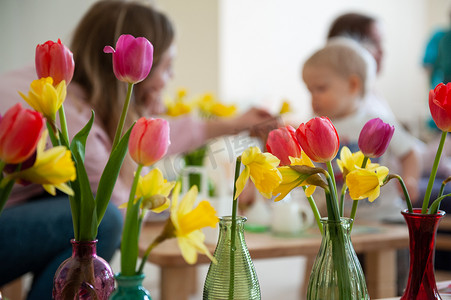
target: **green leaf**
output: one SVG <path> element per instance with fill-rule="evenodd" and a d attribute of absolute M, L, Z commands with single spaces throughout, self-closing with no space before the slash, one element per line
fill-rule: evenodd
<path fill-rule="evenodd" d="M 429 209 L 428 214 L 436 214 L 438 212 L 439 206 L 442 200 L 447 197 L 451 196 L 451 194 L 447 194 L 439 197 L 433 202 Z"/>
<path fill-rule="evenodd" d="M 86 229 L 87 225 L 86 223 L 87 213 L 92 214 L 92 208 L 86 208 L 86 201 L 92 201 L 85 198 L 88 197 L 93 199 L 92 191 L 90 185 L 84 166 L 85 149 L 87 138 L 94 122 L 94 113 L 92 110 L 92 116 L 88 122 L 74 137 L 71 143 L 70 149 L 71 149 L 72 156 L 75 162 L 77 171 L 77 179 L 71 183 L 71 186 L 74 191 L 74 196 L 69 197 L 70 201 L 73 221 L 75 239 L 78 240 L 92 234 L 92 229 Z M 93 223 L 97 226 L 97 222 Z M 94 239 L 95 239 L 96 234 L 95 232 Z M 93 219 L 91 215 L 90 219 Z M 85 211 L 89 210 L 89 212 Z"/>
<path fill-rule="evenodd" d="M 89 179 L 86 172 L 81 156 L 79 152 L 74 152 L 73 155 L 75 156 L 77 167 L 77 178 L 75 182 L 78 184 L 79 189 L 79 193 L 75 195 L 75 199 L 78 204 L 79 202 L 79 236 L 75 238 L 80 241 L 90 241 L 95 239 L 97 235 L 97 218 L 96 203 L 94 199 L 93 194 L 91 190 Z"/>
<path fill-rule="evenodd" d="M 122 234 L 121 251 L 121 274 L 125 276 L 132 276 L 136 274 L 136 269 L 138 253 L 139 249 L 138 247 L 140 227 L 139 217 L 139 209 L 142 201 L 142 197 L 131 206 L 129 205 L 131 209 L 127 209 L 123 232 Z"/>
<path fill-rule="evenodd" d="M 98 225 L 99 225 L 104 215 L 109 202 L 122 165 L 124 159 L 128 149 L 128 143 L 131 131 L 134 125 L 134 123 L 120 140 L 117 146 L 113 149 L 109 159 L 102 174 L 98 187 L 96 196 L 97 210 L 97 214 Z"/>
<path fill-rule="evenodd" d="M 84 163 L 85 154 L 85 150 L 86 142 L 94 121 L 94 112 L 92 109 L 92 115 L 90 119 L 86 125 L 75 135 L 71 143 L 71 144 L 70 148 L 72 152 L 75 152 L 79 153 L 80 157 Z"/>

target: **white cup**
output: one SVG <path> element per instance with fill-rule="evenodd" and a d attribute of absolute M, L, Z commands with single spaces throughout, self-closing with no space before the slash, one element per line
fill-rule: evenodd
<path fill-rule="evenodd" d="M 282 200 L 278 202 L 274 203 L 272 220 L 271 229 L 274 234 L 278 235 L 291 236 L 298 235 L 308 227 L 314 223 L 314 216 L 311 208 L 306 205 L 301 205 L 300 201 L 301 199 L 294 198 L 289 194 Z"/>

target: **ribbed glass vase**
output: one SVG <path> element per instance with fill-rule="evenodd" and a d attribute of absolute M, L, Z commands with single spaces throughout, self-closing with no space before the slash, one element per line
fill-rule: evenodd
<path fill-rule="evenodd" d="M 218 300 L 227 299 L 240 300 L 256 300 L 261 299 L 261 295 L 260 288 L 256 272 L 247 247 L 244 236 L 244 227 L 245 217 L 237 217 L 235 231 L 232 230 L 232 217 L 227 216 L 220 218 L 219 225 L 219 236 L 217 246 L 214 255 L 218 264 L 211 263 L 205 281 L 203 293 L 203 299 Z M 233 234 L 235 241 L 235 248 L 231 247 Z"/>
<path fill-rule="evenodd" d="M 117 285 L 116 289 L 110 297 L 110 300 L 152 300 L 149 292 L 143 287 L 142 283 L 146 275 L 142 274 L 134 276 L 122 276 L 119 272 L 115 277 Z"/>
<path fill-rule="evenodd" d="M 57 270 L 54 277 L 53 292 L 53 299 L 57 300 L 78 299 L 107 300 L 114 289 L 114 276 L 111 268 L 107 262 L 96 254 L 96 248 L 97 240 L 93 241 L 77 241 L 71 239 L 72 247 L 72 256 L 64 261 Z"/>
<path fill-rule="evenodd" d="M 309 280 L 307 295 L 307 300 L 357 300 L 370 299 L 367 290 L 365 278 L 360 264 L 351 242 L 350 235 L 350 226 L 353 220 L 346 218 L 342 218 L 338 221 L 329 220 L 324 218 L 320 220 L 323 225 L 322 242 L 319 251 L 315 260 Z"/>

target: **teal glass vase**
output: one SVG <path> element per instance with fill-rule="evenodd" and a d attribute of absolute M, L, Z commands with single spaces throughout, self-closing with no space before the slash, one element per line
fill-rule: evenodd
<path fill-rule="evenodd" d="M 353 219 L 345 218 L 338 220 L 330 220 L 324 218 L 320 220 L 323 225 L 322 242 L 313 266 L 309 281 L 307 292 L 307 300 L 322 300 L 326 299 L 331 300 L 357 300 L 370 299 L 367 289 L 364 275 L 359 261 L 352 245 L 350 237 L 350 227 Z"/>
<path fill-rule="evenodd" d="M 117 285 L 116 289 L 110 297 L 110 300 L 150 300 L 152 299 L 149 292 L 143 287 L 142 283 L 146 275 L 142 274 L 133 276 L 122 276 L 120 273 L 115 275 L 115 278 Z"/>
<path fill-rule="evenodd" d="M 204 286 L 203 295 L 204 300 L 210 299 L 213 300 L 230 299 L 257 300 L 261 299 L 260 287 L 255 269 L 246 244 L 244 236 L 244 227 L 245 217 L 237 217 L 235 231 L 232 230 L 232 217 L 229 216 L 220 218 L 219 225 L 219 234 L 217 246 L 214 254 L 217 264 L 211 263 L 206 278 Z M 233 235 L 235 240 L 235 247 L 232 247 L 232 239 Z"/>

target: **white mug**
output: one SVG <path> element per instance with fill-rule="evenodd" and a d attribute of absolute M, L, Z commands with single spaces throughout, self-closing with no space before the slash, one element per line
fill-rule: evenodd
<path fill-rule="evenodd" d="M 314 223 L 314 216 L 311 208 L 306 205 L 301 205 L 301 199 L 294 198 L 289 193 L 284 199 L 278 202 L 274 203 L 273 210 L 272 222 L 271 226 L 272 232 L 278 235 L 282 235 L 291 236 L 300 234 L 301 232 Z"/>

